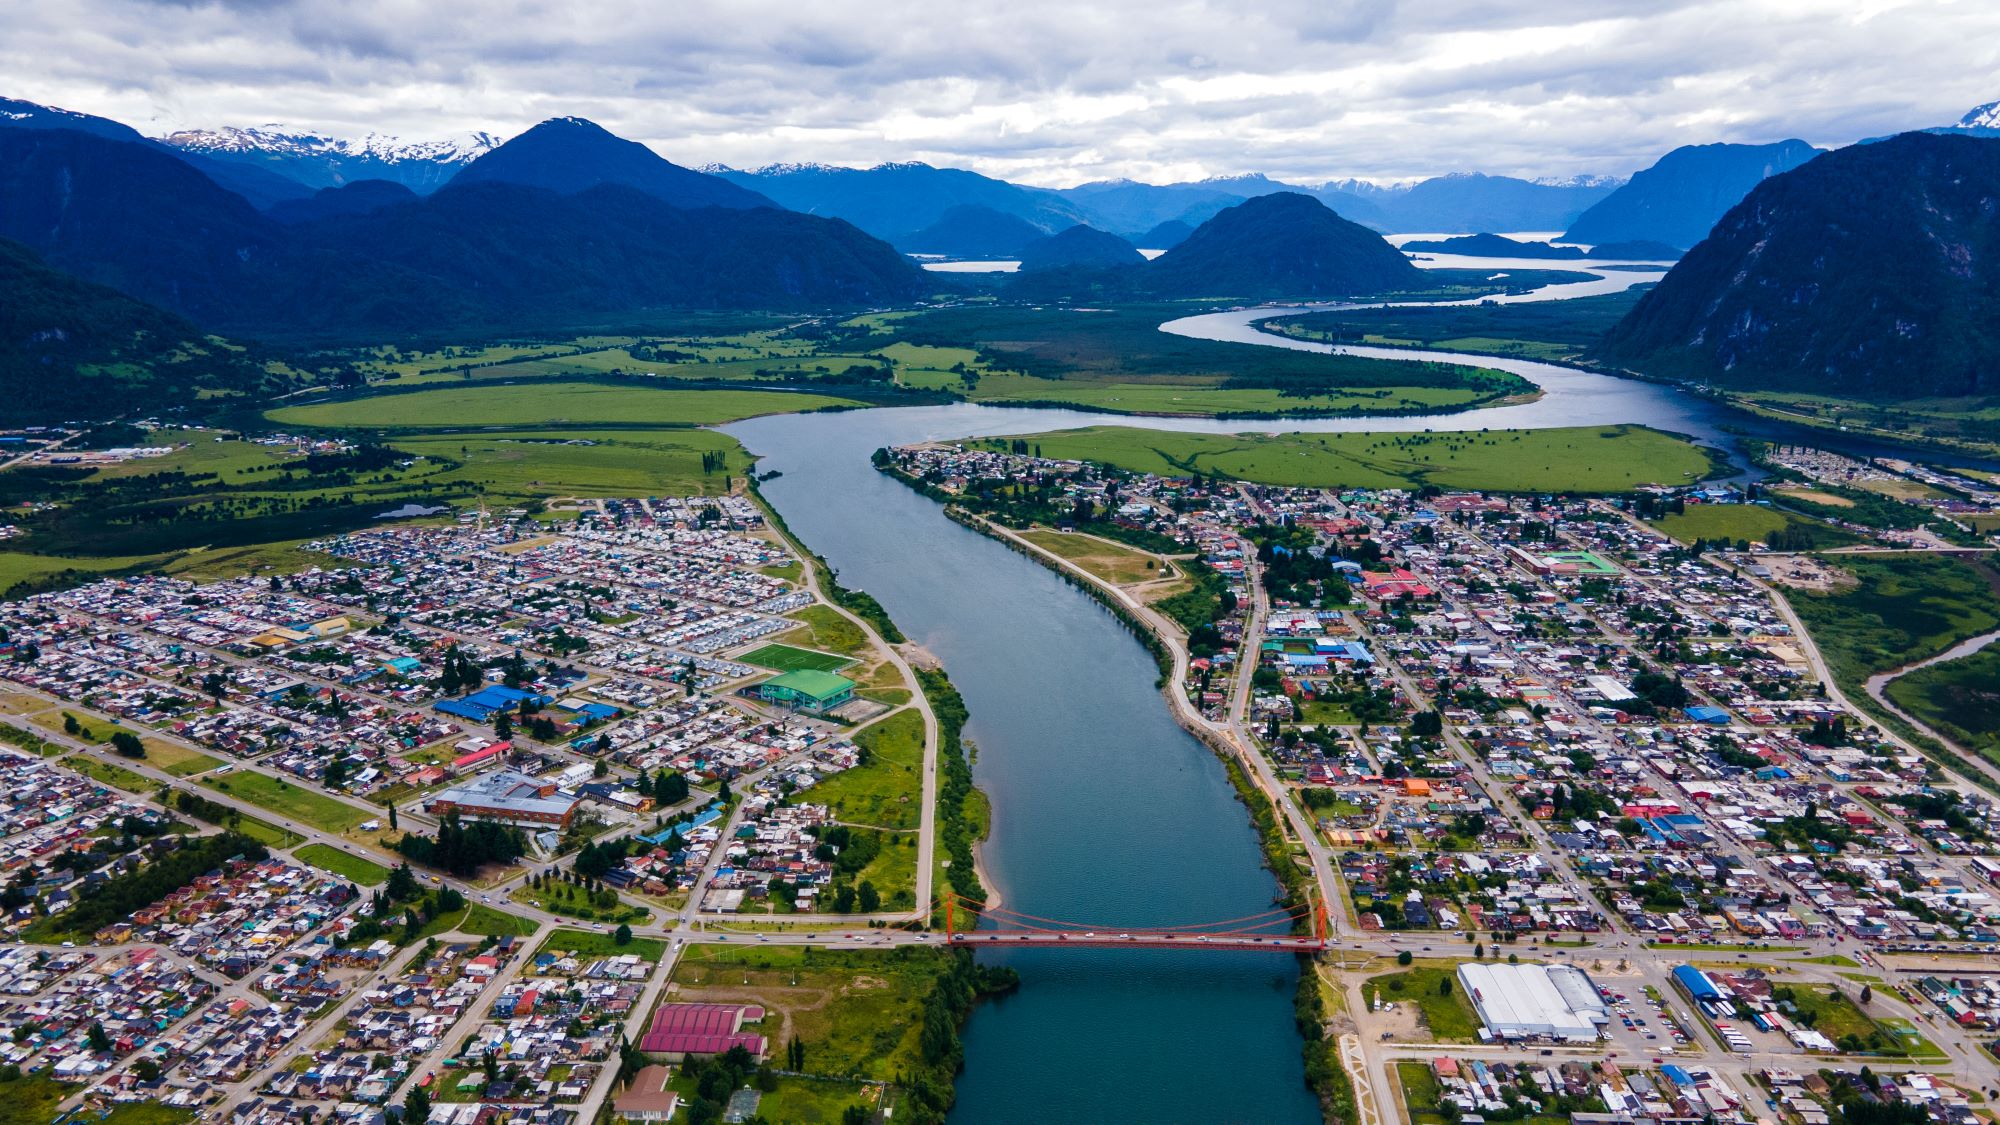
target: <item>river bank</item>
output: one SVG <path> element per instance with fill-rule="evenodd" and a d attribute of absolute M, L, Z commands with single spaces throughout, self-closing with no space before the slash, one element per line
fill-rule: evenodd
<path fill-rule="evenodd" d="M 872 468 L 876 448 L 1076 420 L 1078 413 L 952 406 L 761 419 L 726 428 L 779 476 L 759 482 L 766 498 L 850 586 L 873 594 L 908 636 L 948 667 L 970 715 L 964 738 L 978 747 L 972 774 L 991 801 L 990 834 L 972 861 L 982 884 L 1000 889 L 1011 911 L 1109 927 L 1173 927 L 1194 919 L 1242 917 L 1268 910 L 1278 886 L 1264 866 L 1262 845 L 1216 755 L 1158 704 L 1160 663 L 1137 632 L 1082 607 L 1106 604 L 1054 570 L 944 516 L 941 506 Z M 965 1060 L 953 1123 L 1012 1125 L 1031 1104 L 1038 1119 L 1138 1123 L 1188 1118 L 1301 1123 L 1320 1120 L 1292 1019 L 1298 972 L 1292 960 L 1166 949 L 1006 948 L 980 948 L 979 960 L 1017 969 L 1021 990 L 980 1008 L 965 1028 Z"/>
<path fill-rule="evenodd" d="M 946 516 L 1036 561 L 1094 597 L 1153 651 L 1161 666 L 1160 690 L 1175 721 L 1212 751 L 1222 765 L 1262 844 L 1266 869 L 1279 881 L 1286 905 L 1310 910 L 1313 902 L 1307 879 L 1292 860 L 1291 845 L 1282 828 L 1285 819 L 1276 803 L 1281 797 L 1266 791 L 1241 759 L 1256 751 L 1225 738 L 1223 730 L 1196 713 L 1186 699 L 1183 685 L 1190 659 L 1184 631 L 1128 591 L 977 513 L 948 505 Z M 1294 997 L 1294 1026 L 1300 1037 L 1306 1082 L 1320 1102 L 1325 1122 L 1353 1121 L 1356 1099 L 1353 1080 L 1340 1056 L 1337 1040 L 1330 1035 L 1326 1005 L 1312 957 L 1302 955 Z M 923 483 L 884 465 L 881 471 L 921 491 Z"/>

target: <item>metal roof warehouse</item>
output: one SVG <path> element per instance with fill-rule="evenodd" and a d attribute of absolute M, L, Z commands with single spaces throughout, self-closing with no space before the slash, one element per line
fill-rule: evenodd
<path fill-rule="evenodd" d="M 1495 1037 L 1557 1039 L 1575 1042 L 1596 1042 L 1601 1026 L 1609 1023 L 1611 1017 L 1598 989 L 1583 970 L 1561 965 L 1489 965 L 1474 962 L 1460 965 L 1458 976 L 1487 1030 Z"/>

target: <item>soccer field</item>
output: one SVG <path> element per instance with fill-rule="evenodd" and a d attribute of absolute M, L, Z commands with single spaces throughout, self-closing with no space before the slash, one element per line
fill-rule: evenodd
<path fill-rule="evenodd" d="M 852 662 L 849 658 L 780 644 L 769 644 L 755 650 L 740 658 L 745 663 L 781 672 L 804 670 L 831 672 L 846 666 Z"/>

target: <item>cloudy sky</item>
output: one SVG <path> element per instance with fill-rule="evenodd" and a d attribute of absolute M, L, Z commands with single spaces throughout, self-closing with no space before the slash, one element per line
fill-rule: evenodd
<path fill-rule="evenodd" d="M 1256 171 L 1305 182 L 1351 176 L 1387 181 L 1465 170 L 1532 176 L 1628 174 L 1679 143 L 1803 138 L 1822 145 L 1955 120 L 1971 106 L 2000 98 L 2000 3 L 1853 0 L 1498 0 L 1009 0 L 982 4 L 929 0 L 64 0 L 0 7 L 0 94 L 115 117 L 157 136 L 180 128 L 280 123 L 345 137 L 377 131 L 421 139 L 480 129 L 506 136 L 550 115 L 585 115 L 682 163 L 808 161 L 855 164 L 914 159 L 1054 186 L 1122 175 L 1157 181 Z"/>

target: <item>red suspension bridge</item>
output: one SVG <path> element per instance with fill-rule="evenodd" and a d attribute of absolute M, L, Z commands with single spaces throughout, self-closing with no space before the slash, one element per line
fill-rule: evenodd
<path fill-rule="evenodd" d="M 951 944 L 975 946 L 1096 946 L 1187 949 L 1244 952 L 1314 953 L 1327 949 L 1329 926 L 1324 906 L 1315 896 L 1303 907 L 1279 906 L 1257 914 L 1227 920 L 1170 927 L 1126 927 L 1098 925 L 1043 918 L 997 906 L 985 907 L 946 891 L 944 902 L 948 939 Z M 979 929 L 959 932 L 956 927 L 976 918 Z"/>

